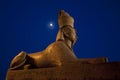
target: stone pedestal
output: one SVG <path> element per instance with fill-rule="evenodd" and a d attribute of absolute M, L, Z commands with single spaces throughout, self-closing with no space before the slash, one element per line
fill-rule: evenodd
<path fill-rule="evenodd" d="M 103 63 L 93 64 L 83 63 L 77 62 L 73 62 L 75 63 L 68 63 L 65 65 L 60 67 L 44 68 L 35 69 L 23 70 L 8 70 L 6 77 L 6 80 L 120 80 L 120 62 Z"/>

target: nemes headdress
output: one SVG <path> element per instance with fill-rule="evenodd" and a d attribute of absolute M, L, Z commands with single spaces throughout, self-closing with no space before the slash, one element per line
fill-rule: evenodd
<path fill-rule="evenodd" d="M 64 26 L 68 25 L 72 27 L 74 27 L 74 21 L 73 17 L 71 17 L 68 13 L 63 10 L 62 9 L 59 13 L 58 18 L 58 23 L 60 28 L 64 27 Z"/>

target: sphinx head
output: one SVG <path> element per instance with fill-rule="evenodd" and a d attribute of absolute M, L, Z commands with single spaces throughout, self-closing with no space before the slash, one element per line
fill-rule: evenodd
<path fill-rule="evenodd" d="M 72 27 L 74 27 L 74 21 L 73 17 L 71 17 L 68 13 L 63 10 L 60 10 L 58 16 L 58 23 L 60 28 L 62 28 L 64 26 L 68 25 Z"/>
<path fill-rule="evenodd" d="M 74 21 L 73 17 L 71 17 L 68 13 L 63 10 L 60 10 L 58 16 L 58 23 L 60 28 L 60 32 L 59 30 L 56 40 L 64 40 L 70 48 L 74 45 L 77 39 L 75 27 L 74 29 Z"/>

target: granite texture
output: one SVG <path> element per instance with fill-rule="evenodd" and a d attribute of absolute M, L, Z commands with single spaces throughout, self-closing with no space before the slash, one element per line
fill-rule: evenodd
<path fill-rule="evenodd" d="M 45 68 L 32 69 L 24 70 L 8 70 L 6 77 L 6 80 L 120 80 L 120 62 L 116 62 L 102 63 L 88 64 L 90 63 L 81 63 L 79 60 L 78 62 L 70 63 L 66 63 L 68 64 L 59 67 Z"/>

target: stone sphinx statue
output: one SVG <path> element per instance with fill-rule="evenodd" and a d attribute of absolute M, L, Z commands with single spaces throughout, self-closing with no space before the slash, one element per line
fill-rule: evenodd
<path fill-rule="evenodd" d="M 50 44 L 47 48 L 42 51 L 28 54 L 27 53 L 23 51 L 21 52 L 16 56 L 15 56 L 10 65 L 10 69 L 12 70 L 17 69 L 28 69 L 33 68 L 50 67 L 61 66 L 65 64 L 66 63 L 73 62 L 77 60 L 77 58 L 74 53 L 72 49 L 72 48 L 75 43 L 77 39 L 76 32 L 74 26 L 74 21 L 73 17 L 71 17 L 68 13 L 63 10 L 62 9 L 59 13 L 58 18 L 59 29 L 56 39 L 56 41 Z"/>

